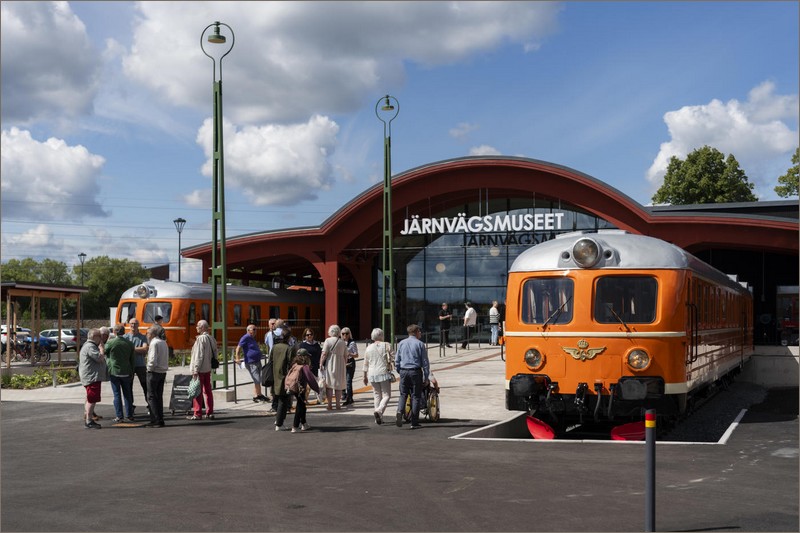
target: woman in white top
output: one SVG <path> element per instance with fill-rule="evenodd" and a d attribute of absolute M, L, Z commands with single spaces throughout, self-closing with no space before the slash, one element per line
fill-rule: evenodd
<path fill-rule="evenodd" d="M 384 341 L 384 332 L 379 328 L 374 328 L 371 334 L 372 343 L 367 348 L 364 355 L 363 372 L 363 381 L 365 385 L 370 383 L 373 388 L 374 400 L 374 415 L 376 424 L 382 424 L 382 417 L 391 396 L 392 375 L 391 370 L 392 353 L 390 344 Z"/>
<path fill-rule="evenodd" d="M 323 344 L 320 366 L 322 372 L 324 372 L 324 379 L 326 387 L 325 393 L 327 401 L 327 409 L 332 410 L 332 395 L 335 395 L 336 409 L 341 409 L 341 400 L 342 392 L 346 387 L 346 344 L 340 337 L 341 328 L 337 325 L 331 325 L 328 330 L 328 337 Z"/>

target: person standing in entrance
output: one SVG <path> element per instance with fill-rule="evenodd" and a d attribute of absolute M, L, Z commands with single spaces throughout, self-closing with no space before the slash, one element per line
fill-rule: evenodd
<path fill-rule="evenodd" d="M 342 393 L 346 388 L 346 358 L 347 349 L 346 344 L 340 337 L 341 330 L 339 326 L 335 324 L 328 327 L 328 333 L 329 337 L 323 343 L 320 367 L 326 386 L 325 394 L 327 402 L 327 410 L 332 410 L 332 396 L 334 397 L 337 410 L 341 408 L 340 404 Z"/>
<path fill-rule="evenodd" d="M 466 310 L 463 323 L 465 332 L 465 336 L 462 345 L 462 349 L 466 349 L 468 345 L 477 323 L 477 314 L 470 301 L 465 303 Z"/>
<path fill-rule="evenodd" d="M 492 307 L 489 312 L 489 322 L 491 330 L 491 337 L 490 346 L 498 346 L 498 334 L 499 330 L 500 314 L 497 301 L 493 301 Z"/>
<path fill-rule="evenodd" d="M 430 370 L 426 346 L 421 340 L 422 332 L 417 324 L 412 324 L 407 327 L 408 337 L 399 343 L 395 357 L 395 366 L 401 375 L 399 384 L 400 394 L 396 416 L 396 425 L 401 428 L 403 424 L 403 414 L 409 393 L 412 397 L 411 429 L 420 429 L 419 412 L 421 407 L 423 388 L 428 381 Z"/>
<path fill-rule="evenodd" d="M 440 338 L 440 346 L 452 347 L 449 343 L 449 333 L 452 316 L 451 312 L 448 308 L 447 302 L 443 303 L 439 312 Z"/>
<path fill-rule="evenodd" d="M 210 324 L 205 320 L 201 320 L 196 324 L 197 336 L 191 352 L 190 370 L 193 377 L 200 380 L 202 391 L 198 397 L 193 399 L 193 406 L 194 414 L 186 419 L 193 420 L 202 420 L 203 395 L 205 395 L 207 405 L 206 418 L 214 419 L 214 410 L 213 393 L 211 383 L 211 357 L 217 358 L 218 350 L 216 340 L 208 333 Z"/>
<path fill-rule="evenodd" d="M 353 380 L 356 368 L 356 359 L 359 355 L 356 341 L 353 338 L 350 328 L 344 327 L 341 331 L 342 340 L 346 343 L 347 347 L 346 380 L 346 389 L 343 401 L 343 405 L 347 406 L 354 404 L 353 391 Z"/>
<path fill-rule="evenodd" d="M 146 336 L 139 331 L 139 323 L 137 318 L 131 318 L 129 322 L 131 330 L 129 333 L 125 334 L 125 338 L 129 340 L 134 345 L 135 361 L 134 373 L 136 374 L 144 395 L 145 401 L 147 400 L 147 375 L 145 358 L 148 352 L 148 344 Z M 133 413 L 135 413 L 136 406 L 132 405 Z"/>
<path fill-rule="evenodd" d="M 117 324 L 114 328 L 115 337 L 110 339 L 105 345 L 107 368 L 114 398 L 114 405 L 116 416 L 113 422 L 122 422 L 124 414 L 129 421 L 133 421 L 133 379 L 135 360 L 134 345 L 124 337 L 125 325 Z M 125 410 L 123 413 L 123 401 Z"/>

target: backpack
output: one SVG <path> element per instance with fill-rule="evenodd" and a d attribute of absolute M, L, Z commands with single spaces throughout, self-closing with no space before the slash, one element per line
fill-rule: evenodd
<path fill-rule="evenodd" d="M 285 388 L 288 393 L 299 394 L 301 391 L 301 374 L 303 369 L 303 365 L 293 364 L 286 377 L 284 382 Z"/>

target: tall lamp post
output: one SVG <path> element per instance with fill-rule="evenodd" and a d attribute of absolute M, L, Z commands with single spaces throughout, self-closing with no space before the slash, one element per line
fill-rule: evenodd
<path fill-rule="evenodd" d="M 81 252 L 78 256 L 81 264 L 81 287 L 85 286 L 84 285 L 84 263 L 87 256 L 85 253 Z M 78 323 L 78 329 L 79 331 L 78 338 L 80 338 L 80 329 L 82 324 L 83 316 L 83 297 L 79 294 L 80 301 Z"/>
<path fill-rule="evenodd" d="M 212 205 L 212 260 L 210 281 L 212 286 L 212 335 L 216 337 L 216 332 L 220 329 L 223 355 L 222 375 L 223 387 L 228 388 L 227 317 L 227 281 L 224 182 L 222 73 L 222 61 L 231 51 L 235 43 L 235 34 L 229 25 L 216 21 L 205 28 L 201 34 L 200 41 L 202 52 L 212 60 L 213 98 L 213 141 L 212 164 L 213 170 Z M 208 43 L 223 45 L 227 46 L 228 38 L 219 32 L 222 25 L 230 32 L 230 46 L 217 59 L 206 51 L 204 37 L 210 28 L 214 28 L 207 38 Z"/>
<path fill-rule="evenodd" d="M 178 234 L 178 282 L 182 281 L 181 280 L 181 234 L 186 223 L 186 220 L 182 218 L 178 218 L 173 220 L 176 229 Z"/>
<path fill-rule="evenodd" d="M 378 118 L 384 125 L 384 173 L 383 206 L 382 257 L 382 269 L 383 289 L 381 322 L 383 331 L 388 332 L 389 343 L 394 344 L 395 340 L 394 287 L 391 189 L 391 123 L 399 113 L 399 103 L 397 99 L 387 94 L 376 103 L 375 111 Z"/>

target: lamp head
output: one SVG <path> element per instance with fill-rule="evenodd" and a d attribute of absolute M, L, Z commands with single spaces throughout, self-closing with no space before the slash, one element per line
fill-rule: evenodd
<path fill-rule="evenodd" d="M 186 220 L 182 218 L 178 218 L 173 221 L 175 225 L 177 232 L 180 234 L 185 226 Z"/>
<path fill-rule="evenodd" d="M 79 253 L 78 256 L 81 262 L 82 265 L 87 255 L 84 253 Z"/>
<path fill-rule="evenodd" d="M 208 42 L 218 44 L 224 44 L 226 41 L 226 37 L 220 33 L 220 22 L 214 22 L 214 33 L 208 36 Z"/>
<path fill-rule="evenodd" d="M 392 111 L 396 108 L 391 104 L 389 97 L 390 99 L 389 95 L 385 95 L 385 102 L 383 106 L 381 108 L 382 111 Z"/>

